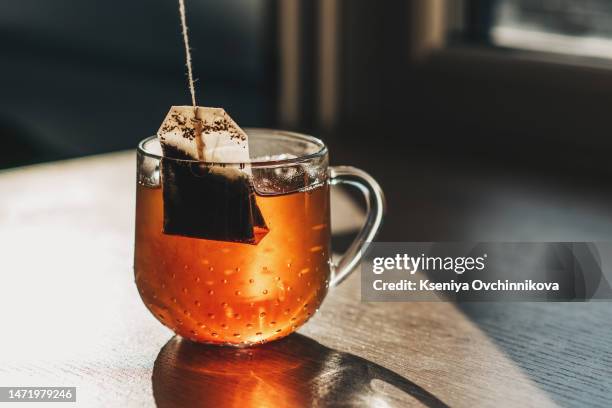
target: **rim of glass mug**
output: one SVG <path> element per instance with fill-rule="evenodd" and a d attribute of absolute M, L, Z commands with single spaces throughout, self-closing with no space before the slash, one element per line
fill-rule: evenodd
<path fill-rule="evenodd" d="M 248 136 L 263 137 L 269 137 L 270 139 L 281 136 L 293 140 L 301 141 L 310 144 L 318 149 L 315 152 L 302 155 L 292 158 L 273 160 L 252 160 L 248 162 L 209 162 L 193 159 L 194 160 L 179 159 L 163 156 L 162 152 L 156 153 L 147 148 L 147 144 L 157 139 L 156 135 L 150 136 L 140 141 L 137 148 L 138 152 L 148 157 L 160 160 L 162 159 L 188 163 L 196 163 L 213 165 L 218 166 L 233 166 L 245 164 L 255 168 L 262 167 L 278 167 L 303 163 L 323 157 L 328 153 L 328 149 L 323 141 L 315 137 L 295 132 L 286 131 L 262 128 L 246 128 L 244 129 Z"/>

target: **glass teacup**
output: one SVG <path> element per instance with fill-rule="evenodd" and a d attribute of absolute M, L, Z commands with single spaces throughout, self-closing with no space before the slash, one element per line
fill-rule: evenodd
<path fill-rule="evenodd" d="M 243 346 L 275 340 L 286 336 L 299 328 L 317 311 L 329 288 L 338 284 L 354 270 L 361 258 L 360 246 L 374 238 L 381 224 L 384 210 L 384 197 L 378 184 L 367 173 L 351 167 L 328 167 L 328 149 L 323 142 L 313 137 L 294 133 L 260 129 L 248 129 L 250 157 L 258 157 L 247 164 L 252 174 L 256 202 L 269 229 L 257 244 L 218 241 L 163 233 L 164 211 L 160 166 L 175 159 L 163 157 L 157 137 L 149 137 L 138 145 L 135 261 L 134 266 L 136 283 L 144 303 L 158 320 L 181 336 L 197 342 L 224 345 Z M 365 225 L 338 264 L 331 262 L 330 185 L 349 184 L 364 192 L 368 206 Z M 212 164 L 193 161 L 185 164 L 199 168 Z M 228 163 L 222 166 L 244 168 L 246 164 Z M 204 200 L 207 192 L 201 191 Z"/>

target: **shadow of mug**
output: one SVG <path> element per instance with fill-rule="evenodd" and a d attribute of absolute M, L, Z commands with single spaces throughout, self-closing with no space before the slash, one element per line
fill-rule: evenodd
<path fill-rule="evenodd" d="M 284 339 L 253 348 L 239 349 L 198 344 L 175 336 L 162 348 L 155 362 L 152 379 L 154 397 L 158 407 L 235 407 L 246 408 L 255 407 L 402 406 L 419 402 L 428 407 L 447 407 L 444 403 L 419 386 L 383 367 L 351 354 L 332 350 L 303 335 L 294 334 Z"/>

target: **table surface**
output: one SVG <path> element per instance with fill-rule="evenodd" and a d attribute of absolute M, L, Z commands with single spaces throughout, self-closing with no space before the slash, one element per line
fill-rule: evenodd
<path fill-rule="evenodd" d="M 461 307 L 448 303 L 362 303 L 357 273 L 330 293 L 318 314 L 296 334 L 278 342 L 251 349 L 235 349 L 200 346 L 178 339 L 151 316 L 139 299 L 132 272 L 135 153 L 126 152 L 22 168 L 0 173 L 0 259 L 4 281 L 0 288 L 0 307 L 4 333 L 0 345 L 0 386 L 76 386 L 78 406 L 338 406 L 574 406 L 609 406 L 612 395 L 612 311 L 608 303 L 574 304 L 477 304 Z M 333 205 L 337 229 L 348 230 L 357 222 L 359 210 L 345 197 L 336 195 Z"/>

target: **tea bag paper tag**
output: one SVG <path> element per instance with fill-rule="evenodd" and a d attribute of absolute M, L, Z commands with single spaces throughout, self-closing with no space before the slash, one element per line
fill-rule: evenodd
<path fill-rule="evenodd" d="M 170 157 L 203 161 L 209 163 L 248 163 L 250 159 L 248 145 L 248 136 L 222 108 L 182 106 L 172 106 L 157 133 L 165 154 Z"/>

